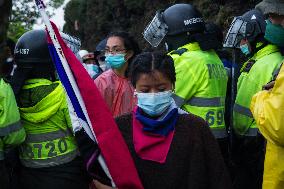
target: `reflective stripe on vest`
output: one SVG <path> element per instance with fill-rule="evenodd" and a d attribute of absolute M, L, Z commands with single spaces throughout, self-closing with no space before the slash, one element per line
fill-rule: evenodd
<path fill-rule="evenodd" d="M 174 100 L 176 104 L 179 108 L 184 104 L 185 100 L 185 99 L 173 93 L 172 96 L 172 97 Z"/>
<path fill-rule="evenodd" d="M 225 104 L 222 102 L 222 98 L 218 97 L 210 98 L 196 97 L 192 97 L 191 99 L 186 102 L 186 104 L 193 106 L 204 107 L 219 107 Z"/>
<path fill-rule="evenodd" d="M 72 133 L 68 130 L 64 131 L 60 130 L 52 132 L 37 134 L 28 134 L 24 143 L 20 147 L 20 159 L 24 166 L 36 168 L 43 167 L 48 167 L 65 163 L 69 162 L 77 156 L 78 152 L 76 144 Z"/>
<path fill-rule="evenodd" d="M 21 162 L 24 166 L 29 167 L 35 168 L 50 167 L 62 164 L 67 163 L 71 161 L 78 156 L 79 153 L 78 150 L 74 150 L 76 151 L 71 152 L 66 155 L 58 156 L 52 158 L 46 159 L 39 159 L 33 160 L 21 159 Z"/>
<path fill-rule="evenodd" d="M 234 104 L 234 111 L 241 114 L 251 118 L 253 118 L 253 116 L 249 108 L 247 108 L 238 104 Z"/>
<path fill-rule="evenodd" d="M 201 107 L 219 107 L 223 105 L 224 104 L 222 101 L 223 98 L 219 97 L 211 98 L 193 97 L 191 99 L 187 101 L 186 105 L 196 106 Z M 227 130 L 226 132 L 225 126 L 217 127 L 211 127 L 210 125 L 210 128 L 215 138 L 226 138 L 228 135 Z M 173 94 L 173 97 L 178 107 L 180 107 L 184 104 L 185 100 L 175 94 Z M 210 111 L 207 113 L 209 118 L 211 114 L 211 122 L 212 120 L 212 113 L 214 116 L 214 112 Z M 222 121 L 224 121 L 223 118 L 224 113 L 221 111 L 222 116 L 221 117 Z M 209 125 L 211 124 L 209 123 L 208 123 Z"/>
<path fill-rule="evenodd" d="M 213 133 L 214 137 L 218 139 L 219 138 L 226 138 L 228 135 L 227 131 L 224 129 L 211 129 L 212 133 Z"/>
<path fill-rule="evenodd" d="M 63 130 L 60 130 L 56 131 L 47 133 L 35 134 L 27 134 L 25 142 L 28 143 L 37 143 L 41 142 L 54 140 L 60 138 L 69 137 L 67 136 L 72 136 L 72 135 L 71 131 L 67 130 L 65 131 L 67 132 L 61 131 Z"/>
<path fill-rule="evenodd" d="M 211 98 L 197 97 L 193 97 L 187 101 L 185 101 L 185 99 L 175 94 L 173 94 L 173 97 L 177 106 L 180 107 L 185 104 L 193 106 L 204 107 L 219 107 L 224 105 L 224 98 L 218 97 Z"/>
<path fill-rule="evenodd" d="M 21 129 L 21 127 L 22 129 L 21 124 L 19 120 L 18 122 L 8 125 L 2 128 L 0 128 L 0 136 L 6 136 Z"/>

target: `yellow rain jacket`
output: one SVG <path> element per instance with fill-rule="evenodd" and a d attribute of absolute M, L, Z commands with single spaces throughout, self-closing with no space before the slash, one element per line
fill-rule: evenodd
<path fill-rule="evenodd" d="M 284 66 L 282 66 L 279 73 L 278 77 L 276 79 L 274 87 L 269 91 L 266 90 L 258 92 L 257 94 L 253 96 L 251 104 L 251 111 L 256 121 L 260 131 L 267 140 L 266 152 L 265 159 L 264 169 L 263 184 L 263 189 L 284 189 L 284 125 Z"/>

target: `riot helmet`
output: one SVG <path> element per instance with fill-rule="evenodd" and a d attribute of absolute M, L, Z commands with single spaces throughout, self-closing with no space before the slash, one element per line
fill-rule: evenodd
<path fill-rule="evenodd" d="M 195 33 L 200 33 L 204 32 L 205 28 L 204 22 L 201 13 L 194 7 L 190 4 L 176 4 L 163 11 L 163 10 L 158 11 L 152 20 L 145 29 L 143 33 L 144 38 L 149 42 L 152 46 L 157 47 L 165 37 L 171 38 L 173 42 L 173 38 L 176 36 L 181 37 L 188 36 Z"/>
<path fill-rule="evenodd" d="M 168 27 L 168 31 L 167 35 L 174 35 L 186 32 L 195 33 L 199 32 L 203 32 L 205 28 L 203 19 L 201 14 L 196 8 L 189 4 L 177 4 L 170 7 L 164 11 L 163 16 L 164 20 Z"/>
<path fill-rule="evenodd" d="M 49 53 L 47 41 L 47 35 L 45 30 L 32 30 L 27 32 L 21 36 L 16 44 L 14 54 L 16 67 L 13 74 L 11 81 L 12 86 L 15 94 L 17 95 L 21 89 L 24 84 L 25 80 L 35 78 L 43 78 L 53 80 L 55 80 L 55 70 L 52 59 Z"/>
<path fill-rule="evenodd" d="M 223 45 L 224 47 L 233 48 L 239 48 L 241 40 L 243 39 L 247 39 L 249 43 L 256 45 L 257 40 L 262 40 L 265 33 L 266 24 L 264 15 L 259 11 L 255 9 L 254 9 L 247 12 L 243 15 L 238 17 L 235 17 L 232 22 L 227 34 Z"/>
<path fill-rule="evenodd" d="M 47 44 L 47 38 L 46 31 L 44 30 L 32 30 L 27 32 L 21 36 L 16 44 L 14 53 L 15 59 L 16 62 L 18 67 L 30 67 L 33 65 L 37 64 L 48 66 L 52 64 L 52 60 L 50 55 L 49 52 Z"/>

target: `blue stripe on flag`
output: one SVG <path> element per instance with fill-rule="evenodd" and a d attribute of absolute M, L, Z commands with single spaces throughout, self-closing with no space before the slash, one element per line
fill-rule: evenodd
<path fill-rule="evenodd" d="M 57 72 L 64 87 L 68 95 L 70 100 L 78 117 L 87 123 L 87 120 L 84 114 L 77 98 L 70 82 L 65 71 L 61 61 L 59 57 L 53 44 L 48 44 L 49 51 L 53 61 L 56 67 Z"/>

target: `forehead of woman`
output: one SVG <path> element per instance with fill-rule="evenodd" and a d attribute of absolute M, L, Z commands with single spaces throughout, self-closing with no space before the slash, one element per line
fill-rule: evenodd
<path fill-rule="evenodd" d="M 122 38 L 117 36 L 112 36 L 108 38 L 107 41 L 106 47 L 110 48 L 117 47 L 124 47 L 124 42 Z"/>
<path fill-rule="evenodd" d="M 157 70 L 153 70 L 152 72 L 148 73 L 142 73 L 138 75 L 136 86 L 152 86 L 167 85 L 171 85 L 173 84 L 169 78 L 164 74 L 161 72 Z"/>

